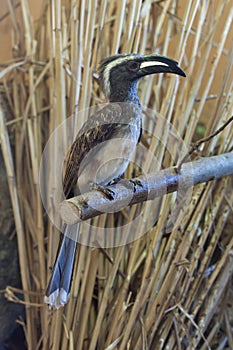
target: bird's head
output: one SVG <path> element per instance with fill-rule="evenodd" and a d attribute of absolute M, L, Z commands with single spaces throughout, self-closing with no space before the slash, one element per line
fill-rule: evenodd
<path fill-rule="evenodd" d="M 147 75 L 159 73 L 171 73 L 183 76 L 184 77 L 186 76 L 182 69 L 178 66 L 178 62 L 167 57 L 155 54 L 148 55 L 130 54 L 118 54 L 113 56 L 108 57 L 101 61 L 99 69 L 99 78 L 101 86 L 106 97 L 111 101 L 120 99 L 127 91 L 132 89 L 136 91 L 136 84 L 139 79 Z"/>

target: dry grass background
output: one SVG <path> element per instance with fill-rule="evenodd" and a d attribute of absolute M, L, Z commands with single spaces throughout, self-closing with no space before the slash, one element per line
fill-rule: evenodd
<path fill-rule="evenodd" d="M 175 203 L 175 194 L 164 197 L 160 202 L 160 213 L 157 225 L 153 227 L 140 239 L 128 245 L 112 249 L 97 249 L 79 245 L 76 270 L 70 300 L 67 306 L 57 311 L 48 309 L 43 303 L 43 296 L 50 273 L 58 239 L 58 235 L 42 206 L 38 178 L 41 155 L 50 133 L 70 115 L 79 116 L 77 123 L 78 127 L 84 122 L 77 111 L 105 101 L 96 79 L 96 69 L 100 59 L 118 52 L 158 53 L 178 59 L 187 75 L 187 79 L 179 79 L 174 76 L 149 77 L 140 83 L 140 98 L 143 106 L 155 110 L 172 123 L 187 145 L 191 144 L 192 140 L 209 134 L 222 125 L 233 113 L 232 93 L 233 31 L 233 10 L 230 1 L 197 0 L 184 2 L 179 0 L 156 1 L 128 0 L 113 1 L 103 0 L 44 1 L 42 15 L 37 23 L 33 22 L 27 0 L 20 0 L 19 7 L 24 26 L 19 27 L 12 2 L 8 0 L 12 29 L 12 47 L 14 59 L 3 67 L 0 73 L 2 95 L 14 117 L 3 120 L 1 113 L 1 137 L 16 225 L 26 318 L 23 324 L 29 349 L 202 349 L 233 349 L 232 282 L 233 263 L 232 259 L 233 245 L 232 226 L 226 230 L 225 225 L 232 214 L 233 193 L 231 177 L 193 187 L 192 201 L 179 212 L 172 232 L 163 234 Z M 232 151 L 233 141 L 233 130 L 230 125 L 220 134 L 202 147 L 200 155 L 207 156 Z M 148 144 L 152 153 L 156 152 L 158 167 L 174 165 L 166 154 L 166 148 L 148 138 Z M 94 223 L 104 225 L 122 223 L 122 216 L 101 216 Z M 14 151 L 7 139 L 10 130 L 16 146 Z M 161 130 L 160 138 L 166 145 L 167 130 Z M 14 299 L 13 289 L 8 288 L 7 298 Z M 152 134 L 155 127 L 155 123 L 147 122 Z M 134 170 L 131 165 L 126 176 L 130 177 Z M 51 158 L 51 174 L 55 167 Z M 133 217 L 135 208 L 127 214 Z"/>

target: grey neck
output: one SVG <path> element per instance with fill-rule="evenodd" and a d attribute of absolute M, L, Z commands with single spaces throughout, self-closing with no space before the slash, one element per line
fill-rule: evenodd
<path fill-rule="evenodd" d="M 113 88 L 110 94 L 109 101 L 112 102 L 125 102 L 132 103 L 136 104 L 140 106 L 140 102 L 137 93 L 136 85 L 137 87 L 137 81 L 133 82 L 125 82 L 123 86 L 122 81 L 119 85 L 115 84 L 114 83 L 114 88 Z"/>

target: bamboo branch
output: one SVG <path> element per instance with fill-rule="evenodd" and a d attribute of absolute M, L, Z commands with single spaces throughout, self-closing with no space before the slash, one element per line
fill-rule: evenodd
<path fill-rule="evenodd" d="M 74 224 L 94 217 L 102 213 L 119 211 L 126 206 L 141 202 L 148 200 L 152 200 L 165 194 L 177 191 L 183 191 L 199 183 L 205 182 L 225 176 L 233 174 L 233 153 L 227 153 L 221 155 L 205 158 L 193 162 L 183 163 L 178 173 L 175 167 L 169 168 L 153 174 L 145 175 L 129 180 L 124 179 L 113 185 L 106 187 L 114 194 L 112 200 L 106 197 L 101 191 L 95 190 L 64 201 L 60 204 L 60 211 L 63 221 L 68 224 Z"/>

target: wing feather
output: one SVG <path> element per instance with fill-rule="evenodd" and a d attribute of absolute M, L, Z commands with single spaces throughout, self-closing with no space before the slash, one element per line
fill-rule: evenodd
<path fill-rule="evenodd" d="M 113 104 L 109 104 L 89 118 L 84 124 L 78 133 L 76 138 L 66 156 L 63 167 L 63 189 L 65 197 L 68 198 L 73 195 L 74 187 L 76 186 L 79 174 L 80 165 L 83 160 L 90 150 L 102 142 L 118 136 L 118 138 L 123 125 L 128 125 L 130 122 L 135 124 L 136 119 L 135 116 L 138 116 L 138 107 L 134 105 L 126 108 L 120 104 L 115 103 Z"/>

